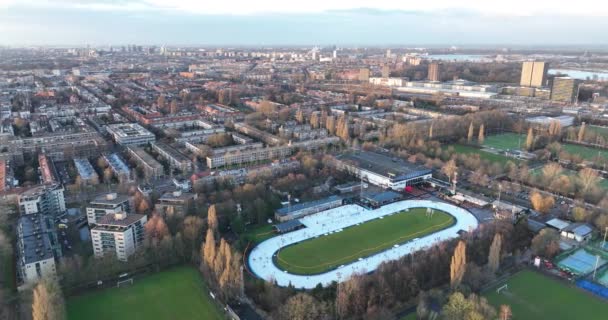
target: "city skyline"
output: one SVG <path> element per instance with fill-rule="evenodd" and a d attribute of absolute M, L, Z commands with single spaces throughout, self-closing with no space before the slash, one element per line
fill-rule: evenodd
<path fill-rule="evenodd" d="M 529 4 L 522 1 L 511 2 L 508 6 L 469 0 L 454 5 L 446 1 L 428 1 L 423 4 L 393 4 L 387 1 L 368 2 L 364 1 L 334 1 L 328 2 L 312 1 L 297 5 L 275 1 L 260 1 L 254 5 L 244 2 L 225 4 L 203 4 L 187 0 L 170 2 L 159 0 L 93 0 L 83 1 L 61 0 L 28 0 L 24 1 L 2 0 L 0 4 L 0 31 L 4 36 L 0 45 L 80 45 L 84 43 L 98 45 L 130 43 L 181 45 L 233 45 L 256 46 L 287 45 L 344 45 L 367 46 L 396 45 L 535 45 L 591 45 L 600 46 L 608 44 L 601 32 L 608 27 L 608 5 L 595 5 L 593 10 L 581 10 L 594 2 L 585 0 L 576 9 L 557 4 L 549 7 L 544 0 Z"/>

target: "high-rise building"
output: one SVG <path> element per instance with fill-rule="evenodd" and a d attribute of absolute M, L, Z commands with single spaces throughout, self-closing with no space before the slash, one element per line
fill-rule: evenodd
<path fill-rule="evenodd" d="M 119 213 L 106 215 L 98 220 L 96 226 L 91 231 L 91 236 L 95 257 L 101 257 L 107 253 L 114 254 L 119 261 L 127 261 L 129 256 L 135 253 L 136 249 L 142 245 L 144 240 L 144 227 L 147 221 L 147 215 Z"/>
<path fill-rule="evenodd" d="M 86 209 L 87 220 L 90 226 L 96 224 L 98 220 L 108 214 L 123 213 L 127 214 L 131 213 L 131 206 L 129 197 L 125 195 L 119 195 L 116 193 L 109 193 L 97 197 L 89 203 Z"/>
<path fill-rule="evenodd" d="M 361 68 L 360 71 L 359 76 L 359 80 L 363 82 L 368 82 L 369 80 L 370 74 L 370 70 L 367 68 Z"/>
<path fill-rule="evenodd" d="M 17 226 L 17 242 L 18 272 L 25 283 L 34 283 L 43 278 L 52 277 L 56 276 L 56 266 L 55 261 L 62 256 L 61 249 L 61 245 L 58 240 L 54 222 L 50 216 L 39 214 L 29 214 L 20 216 Z"/>
<path fill-rule="evenodd" d="M 431 81 L 440 81 L 440 76 L 439 63 L 435 62 L 433 62 L 429 64 L 428 71 L 428 80 Z"/>
<path fill-rule="evenodd" d="M 549 64 L 545 62 L 531 61 L 525 61 L 522 65 L 522 70 L 520 84 L 521 86 L 532 87 L 541 87 L 546 84 L 547 74 Z"/>
<path fill-rule="evenodd" d="M 554 77 L 553 84 L 551 90 L 551 101 L 566 102 L 572 103 L 575 102 L 577 93 L 577 80 L 569 77 Z"/>
<path fill-rule="evenodd" d="M 28 189 L 20 194 L 18 200 L 20 211 L 22 215 L 33 214 L 41 214 L 54 216 L 58 216 L 64 213 L 66 210 L 63 187 L 59 184 L 51 184 L 49 185 L 41 185 Z"/>
<path fill-rule="evenodd" d="M 390 76 L 390 66 L 388 65 L 383 65 L 382 70 L 382 78 L 389 78 Z"/>

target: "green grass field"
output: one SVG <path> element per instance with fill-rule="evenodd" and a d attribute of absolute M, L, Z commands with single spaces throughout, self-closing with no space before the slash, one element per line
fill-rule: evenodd
<path fill-rule="evenodd" d="M 485 296 L 491 304 L 498 308 L 503 304 L 511 305 L 514 320 L 533 320 L 538 319 L 567 320 L 576 319 L 595 320 L 605 319 L 608 312 L 608 303 L 578 289 L 570 287 L 566 284 L 531 271 L 521 271 L 507 281 L 508 290 L 496 294 L 496 288 L 489 290 Z"/>
<path fill-rule="evenodd" d="M 277 235 L 274 231 L 273 225 L 269 224 L 260 224 L 262 225 L 248 226 L 243 236 L 245 240 L 250 241 L 254 244 L 256 244 L 273 237 Z"/>
<path fill-rule="evenodd" d="M 275 261 L 279 267 L 292 273 L 299 274 L 315 274 L 323 272 L 372 254 L 379 252 L 397 244 L 435 232 L 448 227 L 453 224 L 454 218 L 449 214 L 436 210 L 432 218 L 426 217 L 426 208 L 415 208 L 406 212 L 402 212 L 345 229 L 343 231 L 312 239 L 287 247 L 280 251 Z"/>
<path fill-rule="evenodd" d="M 592 161 L 596 159 L 599 156 L 605 159 L 608 159 L 608 151 L 589 147 L 580 145 L 571 144 L 562 144 L 562 149 L 568 153 L 574 155 L 578 155 L 585 160 Z"/>
<path fill-rule="evenodd" d="M 501 134 L 495 135 L 490 135 L 486 136 L 484 141 L 483 146 L 503 150 L 511 149 L 512 150 L 516 150 L 520 149 L 520 140 L 522 148 L 525 146 L 526 139 L 526 135 L 520 135 L 516 133 L 505 133 Z"/>
<path fill-rule="evenodd" d="M 590 130 L 588 131 L 593 132 L 602 136 L 606 138 L 608 138 L 608 127 L 597 126 L 591 125 L 587 125 L 585 130 Z M 581 127 L 577 127 L 577 131 L 579 128 Z"/>
<path fill-rule="evenodd" d="M 107 289 L 69 298 L 67 302 L 68 319 L 105 320 L 109 319 L 116 320 L 160 320 L 183 319 L 217 320 L 224 319 L 223 313 L 211 300 L 206 287 L 198 271 L 191 267 L 179 267 L 170 270 L 154 274 L 141 279 L 135 279 L 133 286 Z"/>
<path fill-rule="evenodd" d="M 512 161 L 513 163 L 517 164 L 520 160 L 508 157 L 503 155 L 491 153 L 475 147 L 471 146 L 458 144 L 454 144 L 449 147 L 453 147 L 455 152 L 458 154 L 478 154 L 480 157 L 480 159 L 505 165 L 508 161 Z"/>

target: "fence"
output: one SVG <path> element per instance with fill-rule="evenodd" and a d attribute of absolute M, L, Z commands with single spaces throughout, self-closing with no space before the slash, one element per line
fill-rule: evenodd
<path fill-rule="evenodd" d="M 608 299 L 608 288 L 602 286 L 584 279 L 580 280 L 579 279 L 576 283 L 577 286 L 594 294 L 602 298 L 607 299 Z"/>

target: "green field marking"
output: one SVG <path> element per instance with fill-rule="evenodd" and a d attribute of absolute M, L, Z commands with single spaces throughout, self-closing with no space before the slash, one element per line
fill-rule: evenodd
<path fill-rule="evenodd" d="M 608 159 L 608 151 L 606 150 L 598 149 L 580 145 L 572 144 L 562 144 L 562 150 L 572 155 L 576 155 L 580 156 L 583 160 L 591 161 L 595 160 L 598 156 L 605 159 Z"/>
<path fill-rule="evenodd" d="M 274 226 L 270 224 L 261 224 L 263 225 L 248 226 L 246 231 L 243 234 L 243 238 L 255 244 L 262 242 L 277 235 L 274 229 Z"/>
<path fill-rule="evenodd" d="M 489 135 L 485 137 L 484 141 L 483 146 L 501 150 L 520 150 L 520 142 L 521 144 L 521 149 L 525 148 L 526 139 L 526 135 L 522 135 L 515 133 L 502 133 L 504 134 L 493 135 Z"/>
<path fill-rule="evenodd" d="M 559 281 L 542 275 L 532 271 L 526 270 L 516 274 L 506 281 L 508 288 L 496 294 L 496 288 L 501 287 L 503 283 L 487 291 L 485 295 L 489 302 L 498 309 L 503 304 L 509 305 L 512 310 L 514 320 L 533 320 L 537 319 L 568 320 L 575 319 L 596 320 L 605 319 L 608 312 L 608 303 L 602 300 Z"/>
<path fill-rule="evenodd" d="M 521 160 L 505 156 L 506 155 L 497 154 L 480 149 L 473 146 L 463 145 L 459 144 L 455 144 L 448 147 L 453 147 L 454 152 L 458 154 L 467 154 L 465 155 L 475 154 L 479 155 L 480 159 L 486 161 L 495 163 L 499 163 L 505 166 L 509 160 L 515 164 L 520 162 Z"/>
<path fill-rule="evenodd" d="M 424 236 L 451 226 L 455 221 L 452 216 L 444 212 L 436 210 L 431 218 L 427 217 L 425 208 L 414 208 L 407 212 L 403 211 L 383 218 L 370 221 L 344 229 L 343 231 L 308 240 L 286 247 L 280 251 L 275 260 L 276 264 L 282 269 L 295 274 L 318 274 L 369 255 L 382 251 L 395 245 L 406 241 Z"/>
<path fill-rule="evenodd" d="M 173 269 L 150 275 L 140 279 L 135 279 L 133 285 L 117 288 L 106 289 L 72 297 L 67 300 L 67 307 L 68 319 L 107 320 L 161 320 L 184 319 L 216 320 L 225 319 L 222 312 L 211 299 L 202 278 L 197 270 L 191 267 L 178 267 Z"/>

